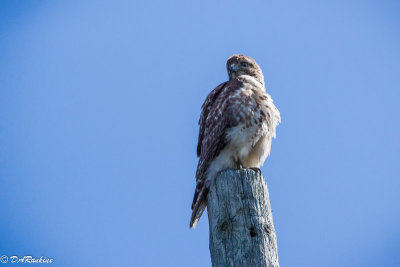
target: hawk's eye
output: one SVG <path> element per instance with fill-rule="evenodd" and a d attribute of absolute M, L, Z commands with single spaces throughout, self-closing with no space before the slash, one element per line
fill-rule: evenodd
<path fill-rule="evenodd" d="M 248 67 L 248 63 L 244 62 L 242 62 L 241 65 L 241 67 L 245 67 L 244 68 Z"/>

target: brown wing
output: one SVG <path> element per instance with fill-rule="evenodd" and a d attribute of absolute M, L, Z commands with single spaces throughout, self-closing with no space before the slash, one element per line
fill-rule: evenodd
<path fill-rule="evenodd" d="M 216 87 L 215 89 L 211 91 L 202 105 L 202 110 L 198 124 L 199 124 L 199 132 L 197 148 L 197 156 L 200 157 L 201 151 L 202 142 L 204 134 L 205 128 L 205 123 L 209 113 L 216 99 L 219 95 L 227 83 L 228 82 L 224 82 Z"/>
<path fill-rule="evenodd" d="M 192 215 L 190 227 L 194 227 L 202 214 L 206 206 L 206 199 L 208 191 L 208 185 L 205 184 L 206 180 L 206 175 L 207 169 L 210 163 L 220 152 L 226 146 L 226 140 L 225 138 L 226 130 L 238 124 L 240 122 L 231 115 L 231 111 L 229 110 L 231 102 L 235 100 L 230 96 L 242 85 L 238 80 L 233 80 L 220 85 L 210 93 L 202 107 L 203 108 L 199 122 L 200 126 L 198 146 L 197 151 L 199 158 L 196 174 L 196 188 L 192 205 Z"/>

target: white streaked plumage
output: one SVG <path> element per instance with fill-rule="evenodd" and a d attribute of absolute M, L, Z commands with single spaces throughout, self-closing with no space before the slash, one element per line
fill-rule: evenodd
<path fill-rule="evenodd" d="M 210 183 L 219 171 L 230 168 L 260 168 L 270 153 L 272 137 L 276 137 L 276 128 L 280 121 L 280 113 L 273 103 L 272 98 L 266 93 L 262 71 L 254 60 L 249 57 L 241 55 L 233 55 L 227 62 L 229 81 L 221 84 L 209 94 L 202 107 L 202 111 L 199 123 L 200 125 L 197 153 L 199 157 L 199 161 L 196 173 L 196 180 L 197 184 L 192 206 L 193 211 L 189 227 L 195 227 L 207 204 L 207 194 Z"/>

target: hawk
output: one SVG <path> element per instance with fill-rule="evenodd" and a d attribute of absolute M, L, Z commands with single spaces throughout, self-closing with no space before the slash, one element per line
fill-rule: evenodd
<path fill-rule="evenodd" d="M 229 80 L 216 87 L 207 97 L 203 104 L 199 122 L 199 131 L 197 153 L 199 160 L 196 173 L 196 186 L 192 206 L 192 214 L 189 227 L 195 227 L 207 205 L 207 195 L 210 184 L 218 172 L 230 168 L 236 169 L 249 168 L 259 170 L 270 153 L 272 137 L 276 138 L 276 128 L 280 121 L 280 113 L 273 103 L 271 96 L 266 92 L 263 74 L 256 61 L 246 55 L 234 55 L 228 59 L 226 64 Z"/>

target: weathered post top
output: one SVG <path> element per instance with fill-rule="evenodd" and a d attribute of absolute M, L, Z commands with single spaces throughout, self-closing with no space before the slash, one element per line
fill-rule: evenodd
<path fill-rule="evenodd" d="M 210 186 L 207 208 L 209 221 L 210 249 L 212 264 L 214 267 L 239 266 L 250 266 L 255 267 L 259 266 L 278 267 L 279 265 L 277 247 L 277 241 L 275 229 L 273 223 L 272 213 L 267 185 L 261 173 L 248 169 L 240 170 L 226 170 L 219 173 Z"/>

